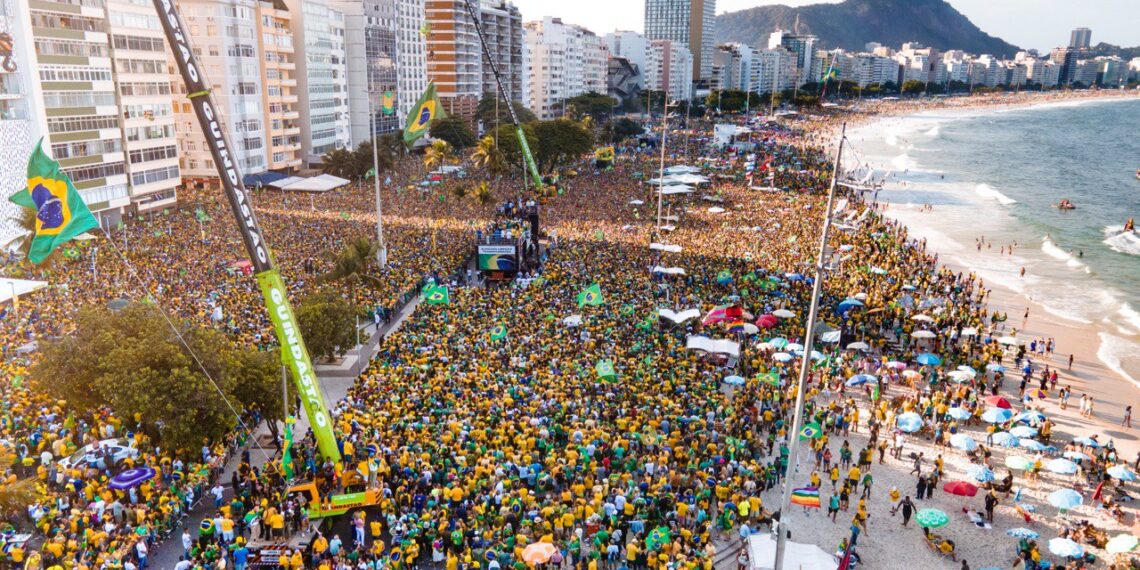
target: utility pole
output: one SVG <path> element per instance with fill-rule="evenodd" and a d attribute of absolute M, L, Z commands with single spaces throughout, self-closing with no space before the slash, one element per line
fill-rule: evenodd
<path fill-rule="evenodd" d="M 665 148 L 667 132 L 668 110 L 669 106 L 668 101 L 668 95 L 666 92 L 663 102 L 662 133 L 661 142 L 660 165 L 660 171 L 657 188 L 657 215 L 655 233 L 661 232 L 661 225 L 663 190 L 663 184 L 665 164 Z"/>
<path fill-rule="evenodd" d="M 374 162 L 373 173 L 375 191 L 377 246 L 377 261 L 381 267 L 387 267 L 387 250 L 383 235 L 382 214 L 382 203 L 379 174 L 378 143 L 375 113 L 373 107 L 373 90 L 370 76 L 369 83 L 368 110 L 370 117 L 371 142 Z"/>
<path fill-rule="evenodd" d="M 792 490 L 792 477 L 796 466 L 799 443 L 799 436 L 803 421 L 804 392 L 810 368 L 812 350 L 815 334 L 815 328 L 825 268 L 825 257 L 827 250 L 827 240 L 834 206 L 838 175 L 845 134 L 845 122 L 841 128 L 841 136 L 835 159 L 816 264 L 809 315 L 807 320 L 803 353 L 796 393 L 796 399 L 792 427 L 788 434 L 790 439 L 788 463 L 780 505 L 781 518 L 777 527 L 778 531 L 774 570 L 782 570 L 788 532 L 786 528 L 791 514 L 789 510 Z"/>

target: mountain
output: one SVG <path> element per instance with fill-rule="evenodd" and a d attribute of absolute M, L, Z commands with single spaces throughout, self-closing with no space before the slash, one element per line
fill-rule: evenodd
<path fill-rule="evenodd" d="M 1102 42 L 1091 48 L 1090 53 L 1095 56 L 1119 56 L 1127 62 L 1134 58 L 1140 57 L 1140 46 L 1132 47 L 1122 47 Z"/>
<path fill-rule="evenodd" d="M 959 49 L 972 53 L 1011 57 L 1020 49 L 1000 39 L 986 34 L 944 0 L 846 0 L 837 4 L 815 4 L 794 8 L 784 5 L 768 5 L 719 15 L 716 19 L 716 38 L 718 42 L 739 42 L 766 49 L 769 34 L 778 28 L 791 31 L 799 15 L 799 33 L 819 36 L 818 48 L 825 49 L 841 48 L 863 52 L 865 43 L 874 42 L 897 49 L 904 42 L 917 42 L 927 46 L 944 50 Z"/>

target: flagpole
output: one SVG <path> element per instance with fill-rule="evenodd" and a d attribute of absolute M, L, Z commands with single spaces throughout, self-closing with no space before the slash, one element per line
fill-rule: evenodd
<path fill-rule="evenodd" d="M 838 174 L 845 135 L 846 123 L 842 124 L 839 145 L 835 159 L 816 263 L 811 302 L 804 340 L 803 356 L 801 360 L 792 427 L 788 434 L 790 439 L 787 471 L 784 475 L 784 485 L 779 511 L 781 518 L 777 526 L 778 531 L 774 569 L 783 570 L 783 564 L 787 535 L 786 527 L 791 514 L 789 510 L 792 490 L 791 478 L 798 463 L 797 456 L 803 420 L 804 391 L 808 376 L 815 333 L 815 322 L 817 317 L 824 273 L 827 241 L 834 205 Z"/>
<path fill-rule="evenodd" d="M 378 143 L 376 129 L 376 120 L 373 105 L 373 90 L 370 76 L 369 83 L 368 109 L 370 117 L 371 143 L 373 154 L 373 175 L 375 188 L 377 245 L 378 245 L 377 260 L 381 267 L 387 267 L 387 250 L 383 235 L 382 214 L 382 203 L 379 176 Z"/>

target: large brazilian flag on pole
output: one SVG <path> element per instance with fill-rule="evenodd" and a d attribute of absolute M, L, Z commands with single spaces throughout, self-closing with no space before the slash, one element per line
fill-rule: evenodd
<path fill-rule="evenodd" d="M 407 118 L 403 137 L 405 142 L 409 146 L 418 139 L 427 134 L 431 122 L 435 120 L 445 118 L 446 116 L 436 92 L 434 84 L 430 82 L 426 90 L 411 110 Z"/>
<path fill-rule="evenodd" d="M 27 189 L 18 191 L 9 197 L 10 202 L 36 211 L 35 226 L 28 257 L 35 264 L 41 263 L 59 247 L 83 232 L 98 227 L 98 223 L 85 204 L 68 176 L 60 170 L 60 164 L 42 152 L 42 139 L 37 144 L 30 157 L 27 169 Z"/>

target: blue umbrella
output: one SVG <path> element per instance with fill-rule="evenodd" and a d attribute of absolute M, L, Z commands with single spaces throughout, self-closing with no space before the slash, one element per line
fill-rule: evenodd
<path fill-rule="evenodd" d="M 851 377 L 846 381 L 846 385 L 850 387 L 859 386 L 867 383 L 876 381 L 877 379 L 875 376 L 867 374 L 858 374 Z"/>
<path fill-rule="evenodd" d="M 967 476 L 971 479 L 980 483 L 987 483 L 995 480 L 995 475 L 993 471 L 987 467 L 982 465 L 974 465 L 967 469 Z"/>
<path fill-rule="evenodd" d="M 1064 510 L 1073 508 L 1079 506 L 1083 503 L 1083 499 L 1081 495 L 1072 489 L 1060 489 L 1048 495 L 1048 502 L 1055 507 Z"/>
<path fill-rule="evenodd" d="M 1007 432 L 995 432 L 992 437 L 993 444 L 1007 447 L 1013 447 L 1018 445 L 1019 439 Z"/>
<path fill-rule="evenodd" d="M 1033 410 L 1029 411 L 1023 412 L 1013 418 L 1015 422 L 1026 423 L 1030 425 L 1037 425 L 1045 420 L 1045 415 L 1038 411 Z"/>
<path fill-rule="evenodd" d="M 734 385 L 742 385 L 745 383 L 745 379 L 743 377 L 736 375 L 731 375 L 724 378 L 723 381 L 725 384 Z"/>
<path fill-rule="evenodd" d="M 839 303 L 836 309 L 836 313 L 842 315 L 854 309 L 865 306 L 863 302 L 856 299 L 846 299 Z"/>
<path fill-rule="evenodd" d="M 1083 548 L 1079 544 L 1072 540 L 1060 537 L 1056 537 L 1049 541 L 1049 551 L 1055 555 L 1067 558 L 1076 558 L 1084 556 Z"/>
<path fill-rule="evenodd" d="M 791 354 L 784 352 L 776 352 L 772 357 L 775 361 L 784 363 L 789 362 L 794 358 Z"/>
<path fill-rule="evenodd" d="M 1005 367 L 999 364 L 991 363 L 986 366 L 986 370 L 993 372 L 1004 372 Z"/>
<path fill-rule="evenodd" d="M 969 418 L 973 414 L 964 408 L 960 407 L 955 407 L 950 409 L 947 413 L 950 417 L 956 420 L 964 420 Z"/>
<path fill-rule="evenodd" d="M 1012 413 L 1010 410 L 1002 408 L 990 408 L 983 413 L 982 417 L 983 421 L 993 424 L 1006 422 L 1012 417 Z"/>
<path fill-rule="evenodd" d="M 156 470 L 150 467 L 139 467 L 125 470 L 114 476 L 108 485 L 109 489 L 122 490 L 129 489 L 140 485 L 144 482 L 153 478 L 157 474 Z"/>
<path fill-rule="evenodd" d="M 942 363 L 942 359 L 938 356 L 934 354 L 930 353 L 922 353 L 915 359 L 919 364 L 929 366 L 937 366 Z"/>
<path fill-rule="evenodd" d="M 1032 439 L 1020 439 L 1018 444 L 1022 447 L 1031 451 L 1044 451 L 1048 448 L 1044 444 Z"/>
<path fill-rule="evenodd" d="M 1096 441 L 1090 438 L 1086 437 L 1078 437 L 1073 439 L 1074 442 L 1078 444 L 1095 448 L 1099 448 L 1100 444 Z"/>
<path fill-rule="evenodd" d="M 781 350 L 785 348 L 789 343 L 788 339 L 781 337 L 774 337 L 776 338 L 768 339 L 767 343 L 776 348 Z"/>
<path fill-rule="evenodd" d="M 1137 480 L 1137 475 L 1133 472 L 1129 470 L 1123 465 L 1117 465 L 1108 469 L 1107 471 L 1109 475 L 1121 481 L 1129 482 Z"/>
<path fill-rule="evenodd" d="M 970 437 L 962 433 L 958 433 L 951 436 L 949 441 L 951 446 L 966 451 L 971 451 L 977 448 L 977 442 Z"/>
<path fill-rule="evenodd" d="M 1038 434 L 1038 430 L 1034 428 L 1026 426 L 1016 426 L 1009 430 L 1010 433 L 1015 436 L 1021 438 L 1030 438 L 1035 436 Z"/>
<path fill-rule="evenodd" d="M 1040 536 L 1038 532 L 1025 528 L 1016 528 L 1007 530 L 1006 534 L 1011 537 L 1021 539 L 1033 540 L 1038 538 Z"/>
<path fill-rule="evenodd" d="M 798 352 L 804 350 L 804 345 L 799 343 L 788 343 L 783 349 L 790 352 Z"/>
<path fill-rule="evenodd" d="M 923 420 L 919 414 L 912 412 L 909 412 L 899 415 L 896 422 L 897 427 L 904 432 L 911 433 L 918 431 L 923 426 Z"/>
<path fill-rule="evenodd" d="M 810 359 L 816 361 L 822 360 L 826 357 L 823 354 L 816 350 L 812 350 L 810 354 Z"/>
<path fill-rule="evenodd" d="M 1057 459 L 1053 459 L 1046 463 L 1045 468 L 1051 472 L 1055 473 L 1068 475 L 1076 473 L 1078 469 L 1077 464 L 1069 460 L 1058 458 Z"/>
<path fill-rule="evenodd" d="M 967 365 L 961 365 L 957 367 L 957 370 L 968 373 L 973 376 L 977 376 L 978 372 L 972 367 Z"/>
<path fill-rule="evenodd" d="M 1077 451 L 1067 451 L 1063 453 L 1063 457 L 1073 460 L 1082 461 L 1086 461 L 1091 459 L 1090 455 Z"/>

